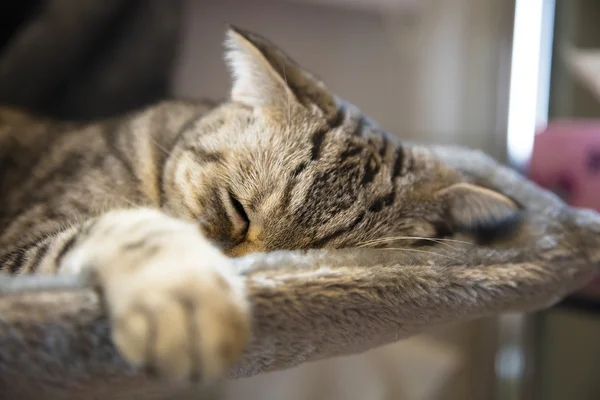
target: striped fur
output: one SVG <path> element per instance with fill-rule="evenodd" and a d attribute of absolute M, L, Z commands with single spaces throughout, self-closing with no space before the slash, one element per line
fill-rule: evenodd
<path fill-rule="evenodd" d="M 416 239 L 402 242 L 401 247 L 421 245 L 424 239 L 460 233 L 488 234 L 516 219 L 518 205 L 504 196 L 468 183 L 459 172 L 441 163 L 423 148 L 403 144 L 386 133 L 355 107 L 336 98 L 316 77 L 304 70 L 264 38 L 232 27 L 228 33 L 228 60 L 234 80 L 230 101 L 214 106 L 203 102 L 166 101 L 127 116 L 86 124 L 47 121 L 12 109 L 0 109 L 0 268 L 14 274 L 39 273 L 86 273 L 96 280 L 107 300 L 117 346 L 129 362 L 178 379 L 217 377 L 238 357 L 248 338 L 250 316 L 240 280 L 231 270 L 229 256 L 270 250 L 350 247 L 381 238 L 401 236 Z M 391 240 L 385 246 L 398 246 Z"/>

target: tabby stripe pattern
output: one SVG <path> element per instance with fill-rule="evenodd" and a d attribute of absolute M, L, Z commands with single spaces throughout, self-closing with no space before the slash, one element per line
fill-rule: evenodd
<path fill-rule="evenodd" d="M 360 213 L 356 218 L 351 224 L 323 237 L 312 244 L 318 248 L 327 246 L 326 245 L 330 242 L 344 234 L 353 230 L 363 221 L 365 217 L 365 213 Z"/>

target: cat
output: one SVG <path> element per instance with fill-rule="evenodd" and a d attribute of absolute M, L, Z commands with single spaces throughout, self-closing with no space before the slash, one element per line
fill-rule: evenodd
<path fill-rule="evenodd" d="M 11 274 L 85 274 L 96 284 L 104 299 L 117 350 L 130 364 L 169 380 L 209 380 L 222 377 L 241 355 L 250 337 L 252 316 L 241 277 L 234 271 L 232 258 L 255 252 L 293 249 L 395 246 L 400 239 L 404 248 L 436 244 L 435 239 L 465 234 L 482 241 L 519 220 L 520 205 L 509 197 L 473 182 L 420 146 L 402 143 L 386 133 L 354 106 L 338 98 L 314 75 L 302 68 L 267 39 L 231 25 L 226 32 L 226 60 L 233 77 L 229 100 L 214 105 L 204 101 L 167 100 L 131 114 L 91 123 L 53 121 L 6 107 L 0 110 L 0 269 Z"/>

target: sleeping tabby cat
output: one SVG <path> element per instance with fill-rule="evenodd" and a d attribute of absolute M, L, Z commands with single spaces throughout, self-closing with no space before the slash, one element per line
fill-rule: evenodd
<path fill-rule="evenodd" d="M 0 110 L 0 268 L 13 274 L 88 273 L 104 296 L 117 348 L 128 362 L 172 379 L 209 379 L 219 377 L 237 360 L 247 343 L 252 319 L 241 279 L 235 274 L 230 257 L 279 249 L 341 248 L 360 245 L 397 246 L 408 247 L 435 244 L 431 239 L 467 233 L 477 241 L 519 219 L 519 206 L 506 196 L 472 183 L 421 147 L 398 143 L 350 104 L 344 103 L 327 90 L 324 84 L 259 35 L 231 27 L 227 33 L 227 60 L 234 78 L 229 101 L 215 106 L 200 102 L 166 101 L 133 114 L 90 124 L 48 121 L 10 109 Z"/>

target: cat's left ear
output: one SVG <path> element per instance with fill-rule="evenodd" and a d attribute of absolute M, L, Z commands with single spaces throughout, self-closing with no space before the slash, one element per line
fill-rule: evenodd
<path fill-rule="evenodd" d="M 445 208 L 446 217 L 450 226 L 454 231 L 485 235 L 489 234 L 500 233 L 515 226 L 520 221 L 521 207 L 515 201 L 501 193 L 471 183 L 458 183 L 439 191 L 436 195 Z"/>
<path fill-rule="evenodd" d="M 231 100 L 253 106 L 280 107 L 287 107 L 290 101 L 295 101 L 305 106 L 315 105 L 321 110 L 327 119 L 334 118 L 337 113 L 337 104 L 334 96 L 321 81 L 302 68 L 268 40 L 256 34 L 229 25 L 227 32 L 226 45 L 227 49 L 226 58 L 233 77 L 233 86 L 231 92 Z"/>

